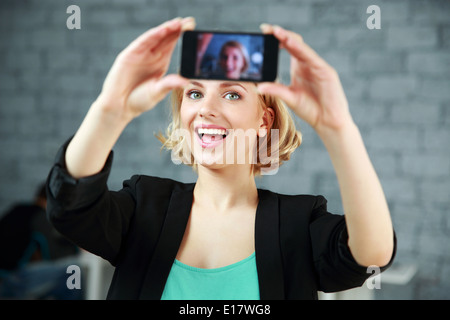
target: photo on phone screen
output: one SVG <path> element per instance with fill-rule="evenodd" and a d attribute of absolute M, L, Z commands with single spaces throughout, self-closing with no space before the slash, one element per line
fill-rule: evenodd
<path fill-rule="evenodd" d="M 181 75 L 188 78 L 205 79 L 218 79 L 248 81 L 260 82 L 263 81 L 274 81 L 277 75 L 278 55 L 278 41 L 274 36 L 270 35 L 250 33 L 211 32 L 207 31 L 186 31 L 183 36 L 181 68 Z"/>

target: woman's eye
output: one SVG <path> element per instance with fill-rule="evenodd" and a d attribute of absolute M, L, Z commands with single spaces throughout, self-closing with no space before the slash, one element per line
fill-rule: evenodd
<path fill-rule="evenodd" d="M 200 92 L 196 91 L 192 91 L 187 93 L 188 97 L 194 100 L 196 100 L 202 98 L 203 96 Z"/>
<path fill-rule="evenodd" d="M 226 99 L 231 100 L 236 100 L 240 99 L 240 95 L 236 93 L 227 93 L 225 96 Z"/>

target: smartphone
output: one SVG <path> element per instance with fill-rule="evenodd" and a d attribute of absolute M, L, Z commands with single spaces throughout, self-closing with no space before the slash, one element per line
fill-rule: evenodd
<path fill-rule="evenodd" d="M 187 31 L 183 34 L 182 43 L 182 50 L 180 74 L 184 77 L 196 79 L 225 80 L 233 80 L 259 82 L 274 82 L 277 76 L 279 48 L 279 42 L 273 35 L 269 35 L 257 33 L 202 31 Z"/>

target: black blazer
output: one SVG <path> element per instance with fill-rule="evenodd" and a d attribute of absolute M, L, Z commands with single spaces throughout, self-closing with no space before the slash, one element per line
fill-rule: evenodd
<path fill-rule="evenodd" d="M 116 267 L 107 299 L 160 299 L 168 276 L 185 231 L 192 204 L 194 183 L 187 184 L 168 179 L 139 175 L 134 176 L 123 183 L 123 189 L 117 192 L 107 190 L 107 180 L 112 162 L 113 152 L 109 157 L 102 171 L 93 176 L 75 180 L 66 172 L 64 160 L 66 143 L 59 151 L 56 162 L 49 174 L 47 182 L 48 203 L 47 210 L 49 219 L 58 230 L 81 247 L 107 260 Z M 354 260 L 347 245 L 348 238 L 344 216 L 327 213 L 326 200 L 321 196 L 302 195 L 294 196 L 279 194 L 258 188 L 259 202 L 257 209 L 255 227 L 255 251 L 261 299 L 318 299 L 317 291 L 332 292 L 361 286 L 371 274 Z"/>

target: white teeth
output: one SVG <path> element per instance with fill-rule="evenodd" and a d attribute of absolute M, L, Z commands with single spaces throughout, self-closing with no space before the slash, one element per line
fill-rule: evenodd
<path fill-rule="evenodd" d="M 198 131 L 199 134 L 216 135 L 226 135 L 226 130 L 220 129 L 213 129 L 203 128 L 199 128 Z"/>

